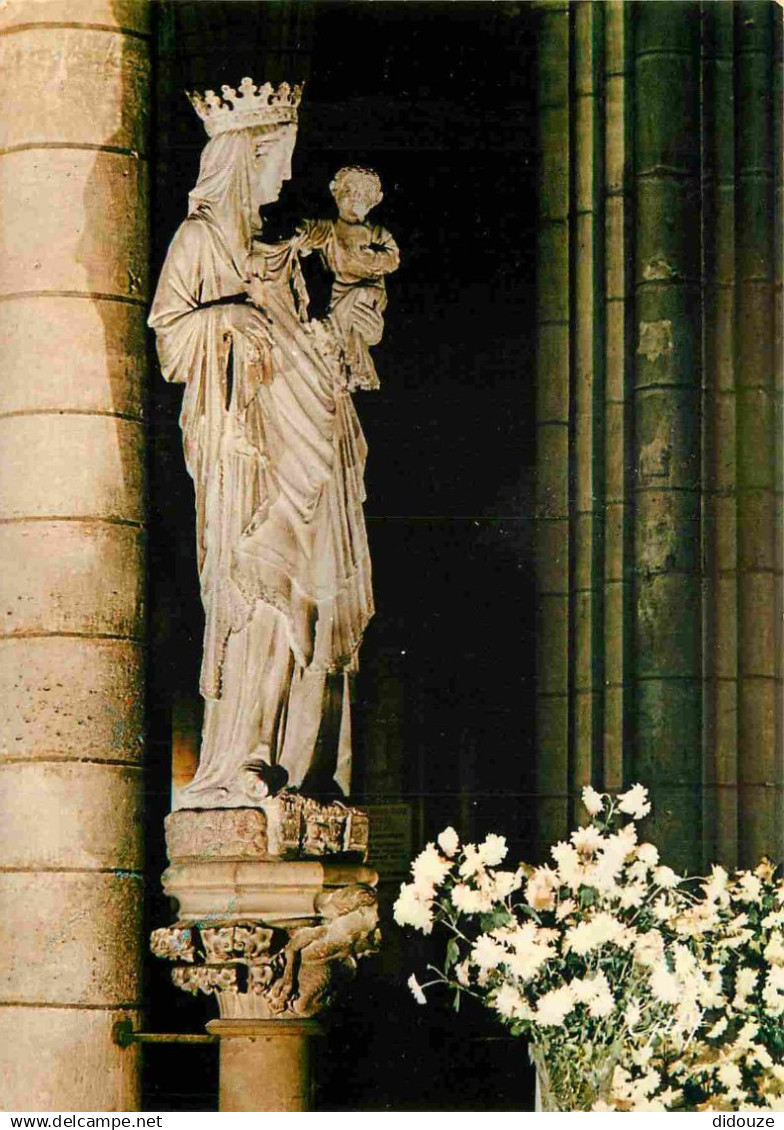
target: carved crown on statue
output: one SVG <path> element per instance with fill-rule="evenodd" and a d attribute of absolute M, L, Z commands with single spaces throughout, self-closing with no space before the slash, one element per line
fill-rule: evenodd
<path fill-rule="evenodd" d="M 245 77 L 241 81 L 237 90 L 227 85 L 221 86 L 221 96 L 208 89 L 203 95 L 196 92 L 185 92 L 199 117 L 203 120 L 207 134 L 211 138 L 225 132 L 261 125 L 296 123 L 302 94 L 302 85 L 293 85 L 283 81 L 276 89 L 270 82 L 258 87 L 251 78 Z"/>

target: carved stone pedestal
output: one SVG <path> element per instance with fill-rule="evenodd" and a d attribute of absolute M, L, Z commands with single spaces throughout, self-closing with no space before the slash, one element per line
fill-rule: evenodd
<path fill-rule="evenodd" d="M 179 901 L 179 918 L 174 925 L 152 932 L 152 952 L 174 962 L 173 982 L 186 991 L 216 996 L 221 1019 L 209 1023 L 208 1030 L 221 1036 L 221 1111 L 293 1111 L 310 1109 L 312 1038 L 321 1032 L 313 1017 L 327 1007 L 342 983 L 354 975 L 358 959 L 378 948 L 376 874 L 362 863 L 367 853 L 367 819 L 363 813 L 339 805 L 325 806 L 285 793 L 257 809 L 182 810 L 171 814 L 165 823 L 170 866 L 162 877 L 165 892 Z"/>

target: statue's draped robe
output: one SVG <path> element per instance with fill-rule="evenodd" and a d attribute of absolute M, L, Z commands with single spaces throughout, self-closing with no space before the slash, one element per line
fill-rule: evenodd
<path fill-rule="evenodd" d="M 187 467 L 195 486 L 199 577 L 206 620 L 201 685 L 206 707 L 199 772 L 181 796 L 180 806 L 203 807 L 249 803 L 242 766 L 251 758 L 284 765 L 291 784 L 320 788 L 332 779 L 347 793 L 350 768 L 350 725 L 347 688 L 364 630 L 373 610 L 369 555 L 362 509 L 365 441 L 337 359 L 328 357 L 323 329 L 300 321 L 293 288 L 297 267 L 290 245 L 264 249 L 265 313 L 253 310 L 247 333 L 232 329 L 232 299 L 240 303 L 249 266 L 250 234 L 241 224 L 248 214 L 241 134 L 214 139 L 205 151 L 199 185 L 207 184 L 206 196 L 191 194 L 192 211 L 173 239 L 161 275 L 150 318 L 165 379 L 186 384 L 180 420 Z M 234 149 L 231 182 L 214 184 L 215 175 L 225 167 L 229 142 Z M 207 161 L 219 141 L 227 144 Z"/>

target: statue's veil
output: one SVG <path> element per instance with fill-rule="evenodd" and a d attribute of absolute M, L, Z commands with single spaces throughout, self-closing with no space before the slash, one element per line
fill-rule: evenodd
<path fill-rule="evenodd" d="M 189 215 L 196 213 L 208 220 L 224 243 L 240 275 L 244 277 L 251 240 L 251 178 L 257 171 L 255 164 L 256 151 L 261 137 L 272 148 L 279 134 L 282 139 L 290 125 L 259 126 L 222 133 L 208 141 L 202 152 L 197 183 L 189 195 Z"/>
<path fill-rule="evenodd" d="M 202 152 L 198 179 L 194 188 L 189 194 L 189 215 L 196 213 L 210 222 L 224 243 L 240 275 L 244 275 L 251 239 L 251 195 L 250 180 L 255 151 L 253 130 L 246 129 L 221 134 L 208 141 Z"/>

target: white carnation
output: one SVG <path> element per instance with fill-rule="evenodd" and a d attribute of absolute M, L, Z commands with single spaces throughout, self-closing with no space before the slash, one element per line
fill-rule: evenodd
<path fill-rule="evenodd" d="M 618 810 L 630 816 L 635 820 L 641 819 L 650 813 L 651 807 L 648 797 L 648 790 L 639 783 L 634 785 L 624 793 L 618 796 Z"/>
<path fill-rule="evenodd" d="M 763 952 L 766 960 L 769 964 L 778 965 L 784 965 L 784 933 L 778 930 L 773 932 Z"/>
<path fill-rule="evenodd" d="M 597 851 L 605 842 L 605 838 L 598 829 L 591 825 L 587 825 L 572 832 L 570 838 L 572 843 L 578 852 L 587 853 L 592 853 Z"/>
<path fill-rule="evenodd" d="M 728 878 L 728 874 L 725 869 L 717 865 L 713 865 L 711 875 L 703 887 L 706 897 L 710 901 L 728 901 L 728 897 L 726 893 Z"/>
<path fill-rule="evenodd" d="M 728 1026 L 728 1020 L 726 1016 L 722 1016 L 712 1027 L 707 1033 L 706 1038 L 709 1039 L 718 1039 L 726 1030 Z"/>
<path fill-rule="evenodd" d="M 507 956 L 503 946 L 486 934 L 479 936 L 471 951 L 471 960 L 481 971 L 488 971 L 495 968 L 504 963 Z"/>
<path fill-rule="evenodd" d="M 762 888 L 762 884 L 759 878 L 750 872 L 746 871 L 737 876 L 735 883 L 735 892 L 740 901 L 757 903 L 760 899 Z"/>
<path fill-rule="evenodd" d="M 784 966 L 777 965 L 771 967 L 766 979 L 762 995 L 763 1001 L 768 1011 L 774 1016 L 781 1016 L 784 1012 Z"/>
<path fill-rule="evenodd" d="M 656 885 L 663 888 L 668 889 L 674 888 L 680 881 L 679 877 L 673 869 L 668 866 L 663 865 L 656 868 L 653 874 L 653 880 Z"/>
<path fill-rule="evenodd" d="M 675 975 L 667 969 L 662 961 L 653 968 L 650 979 L 651 990 L 655 998 L 663 1003 L 678 1004 L 681 994 L 681 987 Z"/>
<path fill-rule="evenodd" d="M 502 901 L 509 897 L 512 893 L 520 888 L 524 879 L 523 872 L 519 870 L 515 872 L 501 871 L 495 873 L 487 891 L 493 900 L 498 901 Z"/>
<path fill-rule="evenodd" d="M 455 884 L 450 893 L 450 899 L 455 908 L 462 913 L 469 914 L 485 913 L 492 910 L 492 900 L 488 892 L 472 888 L 465 884 Z"/>
<path fill-rule="evenodd" d="M 641 906 L 645 898 L 647 891 L 647 885 L 642 881 L 637 881 L 620 891 L 620 906 L 624 909 L 637 908 Z"/>
<path fill-rule="evenodd" d="M 773 1067 L 773 1060 L 766 1047 L 760 1044 L 755 1044 L 749 1050 L 747 1061 L 751 1064 L 757 1064 L 765 1070 L 768 1070 Z"/>
<path fill-rule="evenodd" d="M 560 842 L 550 848 L 551 854 L 557 865 L 557 871 L 560 881 L 574 891 L 578 890 L 582 884 L 585 877 L 585 871 L 577 851 L 573 845 L 564 842 Z"/>
<path fill-rule="evenodd" d="M 591 786 L 585 786 L 582 790 L 582 800 L 586 809 L 591 816 L 597 815 L 602 809 L 604 805 L 604 800 L 602 795 Z"/>
<path fill-rule="evenodd" d="M 411 869 L 415 886 L 423 898 L 432 897 L 435 887 L 442 883 L 452 866 L 452 862 L 442 857 L 433 843 L 429 843 L 416 859 L 412 862 Z"/>
<path fill-rule="evenodd" d="M 432 904 L 429 900 L 423 900 L 413 884 L 402 884 L 400 894 L 393 907 L 393 916 L 398 925 L 403 926 L 409 925 L 425 934 L 430 934 L 433 925 Z"/>
<path fill-rule="evenodd" d="M 647 843 L 642 843 L 637 849 L 637 859 L 644 863 L 647 867 L 652 868 L 656 867 L 659 861 L 659 854 L 658 850 L 653 844 Z"/>
<path fill-rule="evenodd" d="M 464 845 L 463 852 L 464 858 L 459 867 L 459 875 L 465 879 L 473 876 L 484 869 L 484 864 L 478 848 L 472 843 Z"/>
<path fill-rule="evenodd" d="M 568 986 L 563 986 L 546 993 L 539 999 L 534 1017 L 535 1021 L 542 1026 L 560 1026 L 574 1007 L 574 1001 Z"/>
<path fill-rule="evenodd" d="M 625 861 L 634 850 L 636 842 L 636 830 L 633 824 L 629 824 L 616 834 L 607 838 L 594 865 L 591 878 L 592 884 L 599 890 L 605 893 L 617 894 L 616 883 L 618 877 L 623 869 Z"/>
<path fill-rule="evenodd" d="M 719 1080 L 726 1089 L 730 1090 L 734 1090 L 741 1086 L 742 1080 L 742 1073 L 740 1068 L 737 1064 L 730 1062 L 724 1062 L 719 1065 L 716 1073 Z"/>
<path fill-rule="evenodd" d="M 426 997 L 414 974 L 412 974 L 409 978 L 407 983 L 416 1001 L 420 1004 L 426 1004 Z"/>
<path fill-rule="evenodd" d="M 733 1007 L 737 1009 L 744 1009 L 747 998 L 754 990 L 758 980 L 759 972 L 749 967 L 741 967 L 737 972 L 735 980 L 735 997 L 733 1003 Z"/>
<path fill-rule="evenodd" d="M 437 838 L 438 845 L 447 857 L 453 857 L 459 848 L 459 838 L 455 829 L 450 826 L 439 834 Z"/>
<path fill-rule="evenodd" d="M 607 990 L 597 993 L 589 1003 L 588 1007 L 590 1016 L 599 1019 L 608 1017 L 615 1010 L 616 1002 L 609 988 Z"/>
<path fill-rule="evenodd" d="M 615 1001 L 606 976 L 602 970 L 592 977 L 583 979 L 576 978 L 570 983 L 569 988 L 576 1004 L 585 1004 L 588 1008 L 589 1014 L 595 1018 L 603 1018 L 611 1014 L 615 1007 Z"/>
<path fill-rule="evenodd" d="M 536 869 L 530 876 L 526 885 L 526 901 L 533 909 L 550 911 L 554 909 L 556 896 L 559 886 L 559 877 L 551 868 L 544 866 Z"/>
<path fill-rule="evenodd" d="M 490 833 L 485 840 L 478 848 L 478 854 L 482 862 L 487 866 L 496 866 L 501 863 L 507 854 L 508 849 L 505 837 Z"/>
<path fill-rule="evenodd" d="M 491 1002 L 496 1011 L 503 1017 L 510 1018 L 517 1017 L 526 1010 L 526 1003 L 519 991 L 512 986 L 505 983 L 497 991 Z"/>
<path fill-rule="evenodd" d="M 627 948 L 632 941 L 633 933 L 608 912 L 602 911 L 586 921 L 581 922 L 567 930 L 563 944 L 564 952 L 572 952 L 579 955 L 584 955 L 607 943 L 612 943 L 622 948 Z"/>

